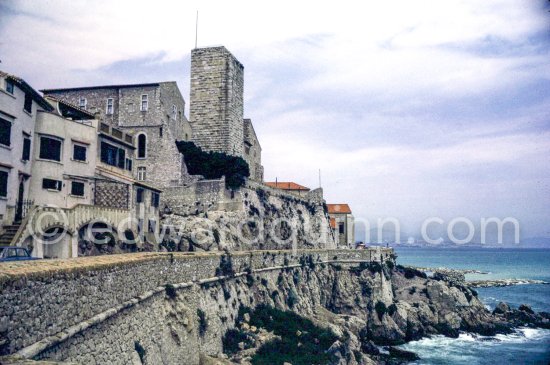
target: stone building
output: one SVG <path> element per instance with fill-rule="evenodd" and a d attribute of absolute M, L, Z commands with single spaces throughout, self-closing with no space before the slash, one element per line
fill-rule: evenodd
<path fill-rule="evenodd" d="M 7 244 L 17 229 L 30 204 L 29 195 L 33 147 L 34 130 L 37 113 L 41 110 L 52 110 L 50 104 L 22 79 L 4 72 L 0 71 L 0 228 L 0 244 Z"/>
<path fill-rule="evenodd" d="M 261 164 L 261 148 L 250 119 L 243 119 L 244 67 L 224 46 L 217 47 L 199 48 L 192 50 L 191 57 L 190 114 L 190 121 L 193 132 L 193 141 L 204 150 L 222 152 L 243 158 L 249 163 L 251 180 L 262 181 L 263 177 L 263 168 Z"/>
<path fill-rule="evenodd" d="M 263 167 L 261 164 L 261 155 L 262 149 L 256 134 L 251 119 L 244 119 L 244 150 L 243 157 L 248 164 L 250 171 L 250 179 L 258 181 L 263 181 Z"/>
<path fill-rule="evenodd" d="M 331 226 L 335 232 L 336 240 L 339 246 L 345 246 L 350 248 L 354 247 L 355 240 L 354 227 L 354 218 L 351 209 L 348 204 L 327 204 L 328 211 L 331 222 Z"/>
<path fill-rule="evenodd" d="M 180 186 L 189 179 L 182 155 L 178 152 L 175 141 L 180 140 L 190 140 L 192 136 L 191 127 L 184 114 L 185 102 L 175 82 L 160 82 L 156 83 L 125 85 L 116 85 L 42 90 L 46 96 L 52 96 L 80 107 L 91 113 L 102 123 L 116 129 L 135 136 L 137 149 L 132 171 L 135 179 L 144 183 L 163 188 L 171 186 Z"/>

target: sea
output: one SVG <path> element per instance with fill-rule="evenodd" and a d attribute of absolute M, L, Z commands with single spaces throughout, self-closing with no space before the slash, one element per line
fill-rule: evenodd
<path fill-rule="evenodd" d="M 498 365 L 511 364 L 550 364 L 550 330 L 542 329 L 520 328 L 510 335 L 480 336 L 470 333 L 461 333 L 457 339 L 437 336 L 408 343 L 399 347 L 417 353 L 421 359 L 411 364 L 425 365 L 492 364 Z M 438 248 L 396 247 L 397 264 L 424 267 L 441 267 L 478 270 L 485 274 L 466 274 L 466 280 L 517 279 L 532 279 L 550 282 L 550 249 L 488 248 Z M 502 287 L 476 288 L 479 297 L 488 309 L 492 310 L 501 300 L 513 307 L 517 307 L 521 304 L 528 304 L 536 311 L 550 311 L 550 285 L 540 284 L 523 284 L 514 286 Z"/>

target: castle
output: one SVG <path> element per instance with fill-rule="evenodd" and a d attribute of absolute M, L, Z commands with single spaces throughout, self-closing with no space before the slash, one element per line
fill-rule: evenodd
<path fill-rule="evenodd" d="M 303 195 L 263 185 L 262 149 L 251 120 L 243 116 L 244 66 L 224 47 L 195 48 L 191 54 L 190 119 L 185 118 L 185 102 L 175 82 L 164 82 L 123 85 L 112 85 L 41 90 L 42 96 L 23 80 L 7 73 L 0 73 L 0 123 L 0 218 L 3 227 L 0 233 L 0 244 L 27 246 L 37 257 L 66 257 L 111 252 L 108 246 L 81 245 L 91 228 L 117 227 L 125 251 L 154 249 L 163 224 L 160 219 L 167 213 L 188 216 L 206 213 L 213 210 L 245 213 L 257 189 L 271 189 L 272 195 L 288 199 L 301 199 L 311 212 L 311 219 L 321 219 L 320 230 L 328 234 L 325 244 L 330 241 L 349 247 L 353 244 L 352 225 L 346 227 L 346 238 L 331 225 L 321 191 L 316 190 Z M 248 163 L 250 174 L 247 184 L 238 194 L 225 188 L 224 179 L 208 180 L 188 173 L 184 155 L 177 150 L 176 141 L 191 141 L 206 151 L 221 152 L 231 156 L 241 157 Z M 31 212 L 48 216 L 38 223 L 33 220 Z M 116 241 L 118 237 L 108 237 L 107 242 Z"/>

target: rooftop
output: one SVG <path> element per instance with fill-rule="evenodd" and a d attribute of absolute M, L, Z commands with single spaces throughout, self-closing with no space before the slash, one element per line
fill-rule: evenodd
<path fill-rule="evenodd" d="M 303 191 L 309 191 L 310 189 L 294 182 L 265 182 L 265 185 L 270 186 L 268 187 L 276 188 L 284 190 Z"/>
<path fill-rule="evenodd" d="M 350 214 L 352 213 L 351 209 L 348 204 L 327 204 L 327 206 L 329 214 Z"/>
<path fill-rule="evenodd" d="M 168 81 L 164 82 L 147 83 L 131 84 L 107 85 L 94 86 L 90 86 L 67 88 L 47 89 L 39 90 L 45 94 L 59 92 L 72 91 L 87 90 L 110 89 L 132 88 L 149 87 L 156 87 L 164 83 L 171 83 L 176 81 Z"/>

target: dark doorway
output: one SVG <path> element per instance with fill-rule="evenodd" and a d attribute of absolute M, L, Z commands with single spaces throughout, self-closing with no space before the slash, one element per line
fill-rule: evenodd
<path fill-rule="evenodd" d="M 24 194 L 24 181 L 20 181 L 18 193 L 18 199 L 16 205 L 16 207 L 15 222 L 21 222 L 21 221 L 23 217 Z"/>

